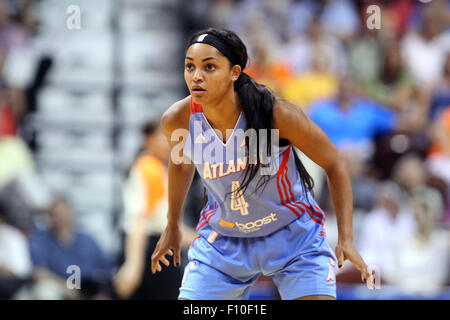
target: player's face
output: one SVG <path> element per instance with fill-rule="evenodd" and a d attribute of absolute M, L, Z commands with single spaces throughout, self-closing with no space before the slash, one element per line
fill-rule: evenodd
<path fill-rule="evenodd" d="M 190 46 L 186 53 L 184 74 L 185 80 L 194 102 L 201 104 L 213 104 L 221 101 L 226 94 L 233 90 L 233 81 L 236 77 L 236 67 L 240 68 L 237 66 L 231 68 L 229 60 L 224 56 L 214 47 L 206 44 L 197 43 Z"/>

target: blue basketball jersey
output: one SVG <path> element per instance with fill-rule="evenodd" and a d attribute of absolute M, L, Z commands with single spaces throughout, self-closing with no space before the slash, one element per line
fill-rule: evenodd
<path fill-rule="evenodd" d="M 201 105 L 194 103 L 191 97 L 191 111 L 189 127 L 189 134 L 184 147 L 184 154 L 193 161 L 206 189 L 208 200 L 200 215 L 197 231 L 208 225 L 222 235 L 234 237 L 258 237 L 268 235 L 284 227 L 306 213 L 311 220 L 323 227 L 325 220 L 324 214 L 308 191 L 303 188 L 298 171 L 295 164 L 294 151 L 291 144 L 274 149 L 271 159 L 268 163 L 268 167 L 272 168 L 272 174 L 268 176 L 268 183 L 257 191 L 256 188 L 264 168 L 261 168 L 244 193 L 235 192 L 240 186 L 250 159 L 246 146 L 246 137 L 247 124 L 245 114 L 241 113 L 233 130 L 225 144 L 211 126 L 203 114 Z"/>

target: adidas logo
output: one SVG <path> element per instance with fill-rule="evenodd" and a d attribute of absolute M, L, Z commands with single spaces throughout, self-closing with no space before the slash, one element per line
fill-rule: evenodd
<path fill-rule="evenodd" d="M 203 143 L 207 143 L 208 141 L 201 132 L 200 136 L 199 134 L 195 140 L 195 143 L 198 144 L 198 143 L 202 144 Z"/>

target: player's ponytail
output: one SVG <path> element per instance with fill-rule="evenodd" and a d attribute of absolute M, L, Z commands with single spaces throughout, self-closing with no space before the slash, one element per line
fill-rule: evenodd
<path fill-rule="evenodd" d="M 276 98 L 274 94 L 265 86 L 256 82 L 249 76 L 246 73 L 242 72 L 239 78 L 234 84 L 235 90 L 238 94 L 244 109 L 244 113 L 247 120 L 248 128 L 252 128 L 259 132 L 259 129 L 267 129 L 269 130 L 274 128 L 273 121 L 273 108 Z M 314 181 L 307 171 L 297 154 L 294 151 L 295 162 L 304 189 L 309 191 L 313 194 Z M 256 175 L 261 165 L 259 156 L 257 162 L 256 166 L 250 166 L 245 172 L 244 178 L 241 184 L 242 192 L 245 192 L 249 184 Z M 262 175 L 255 189 L 256 190 L 266 184 L 270 177 Z M 270 156 L 272 142 L 270 134 L 267 134 L 267 147 L 266 154 Z M 257 136 L 257 155 L 260 151 L 259 136 Z"/>
<path fill-rule="evenodd" d="M 242 71 L 239 77 L 234 84 L 234 89 L 238 94 L 242 104 L 247 122 L 248 129 L 252 128 L 257 132 L 261 129 L 270 130 L 274 128 L 273 119 L 273 109 L 276 98 L 273 92 L 263 85 L 256 82 L 248 75 L 244 71 L 248 61 L 247 48 L 240 38 L 233 32 L 229 30 L 223 29 L 208 28 L 208 29 L 197 32 L 189 39 L 188 46 L 194 43 L 199 42 L 206 43 L 214 46 L 230 60 L 230 66 L 239 65 Z M 255 165 L 250 164 L 244 172 L 244 176 L 239 188 L 235 193 L 245 192 L 250 183 L 256 176 L 261 166 L 261 158 L 257 156 Z M 294 151 L 296 166 L 299 172 L 302 184 L 304 188 L 312 193 L 314 184 L 313 180 Z M 266 175 L 260 175 L 260 178 L 255 189 L 257 191 L 266 184 L 270 177 Z M 265 145 L 267 146 L 266 155 L 270 156 L 271 148 L 272 144 L 271 139 L 271 134 L 266 134 L 267 140 Z M 257 134 L 257 155 L 260 154 L 259 145 L 259 135 Z M 214 36 L 210 37 L 204 36 L 205 34 Z M 248 143 L 245 144 L 248 152 Z"/>

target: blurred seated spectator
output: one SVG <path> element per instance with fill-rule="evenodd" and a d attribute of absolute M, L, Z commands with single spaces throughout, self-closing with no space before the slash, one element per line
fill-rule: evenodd
<path fill-rule="evenodd" d="M 323 2 L 324 6 L 320 16 L 320 20 L 326 32 L 335 36 L 345 42 L 350 41 L 360 28 L 360 22 L 357 10 L 353 1 L 349 0 L 328 0 Z"/>
<path fill-rule="evenodd" d="M 394 246 L 394 270 L 387 274 L 390 283 L 398 287 L 407 294 L 421 297 L 432 296 L 437 294 L 444 289 L 449 272 L 450 250 L 450 234 L 436 225 L 435 217 L 440 215 L 442 204 L 428 194 L 421 194 L 413 197 L 414 212 L 417 228 L 416 232 L 408 238 Z"/>
<path fill-rule="evenodd" d="M 338 86 L 337 79 L 333 73 L 329 71 L 329 67 L 330 57 L 320 47 L 316 47 L 315 52 L 312 58 L 312 63 L 311 70 L 306 71 L 288 79 L 281 93 L 282 97 L 302 108 L 307 108 L 310 104 L 319 99 L 323 99 L 330 98 L 336 95 Z"/>
<path fill-rule="evenodd" d="M 427 125 L 427 117 L 430 101 L 429 90 L 427 87 L 415 85 L 411 74 L 409 68 L 405 65 L 400 46 L 397 40 L 392 39 L 388 41 L 385 41 L 381 67 L 377 75 L 371 79 L 365 79 L 362 86 L 366 95 L 384 105 L 394 110 L 398 113 L 398 123 L 397 128 L 409 131 L 420 131 L 425 129 Z"/>
<path fill-rule="evenodd" d="M 232 30 L 242 37 L 244 43 L 249 43 L 248 35 L 259 33 L 267 35 L 266 40 L 268 41 L 268 45 L 274 48 L 279 48 L 285 40 L 285 35 L 286 17 L 289 7 L 290 0 L 268 1 L 250 0 L 238 1 L 234 0 L 235 4 L 233 13 L 228 16 L 229 18 L 226 25 L 226 29 Z M 252 56 L 252 47 L 249 48 L 249 56 Z M 215 25 L 215 22 L 210 22 L 214 25 Z"/>
<path fill-rule="evenodd" d="M 321 2 L 316 0 L 302 0 L 298 1 L 290 1 L 286 17 L 287 22 L 285 27 L 286 31 L 287 40 L 291 39 L 291 38 L 297 36 L 295 35 L 306 33 L 311 22 L 313 18 L 319 14 L 323 6 Z"/>
<path fill-rule="evenodd" d="M 183 265 L 177 268 L 172 264 L 156 274 L 151 274 L 151 257 L 158 241 L 166 226 L 167 220 L 166 216 L 168 208 L 167 177 L 167 167 L 170 151 L 169 146 L 157 123 L 148 122 L 144 127 L 143 132 L 144 136 L 142 148 L 128 175 L 126 183 L 123 189 L 124 204 L 122 253 L 119 258 L 121 266 L 115 277 L 114 283 L 116 295 L 121 299 L 146 300 L 176 300 L 178 296 L 183 273 Z M 196 235 L 192 229 L 183 226 L 183 244 L 186 249 Z"/>
<path fill-rule="evenodd" d="M 445 27 L 442 14 L 434 11 L 432 7 L 428 7 L 425 11 L 421 27 L 419 32 L 412 30 L 406 34 L 402 41 L 402 52 L 416 84 L 420 86 L 427 86 L 431 85 L 439 80 L 445 61 L 445 57 L 450 47 L 449 32 L 445 32 Z"/>
<path fill-rule="evenodd" d="M 378 76 L 371 81 L 366 82 L 364 86 L 365 92 L 366 94 L 380 103 L 392 109 L 400 111 L 408 103 L 412 96 L 414 87 L 411 75 L 405 66 L 402 59 L 400 48 L 398 43 L 394 42 L 384 50 L 382 61 L 382 66 Z"/>
<path fill-rule="evenodd" d="M 429 113 L 429 119 L 434 122 L 439 116 L 446 108 L 450 106 L 450 49 L 447 53 L 446 57 L 443 71 L 442 76 L 438 82 L 432 87 L 431 92 L 431 99 Z"/>
<path fill-rule="evenodd" d="M 24 91 L 33 73 L 34 63 L 34 56 L 31 33 L 34 26 L 32 21 L 33 19 L 29 9 L 24 3 L 16 3 L 13 5 L 11 1 L 2 1 L 0 4 L 0 73 L 1 91 L 6 94 L 7 99 L 10 110 L 14 116 L 14 120 L 10 119 L 11 125 L 21 120 L 26 112 L 26 101 Z"/>
<path fill-rule="evenodd" d="M 284 46 L 283 54 L 286 61 L 292 67 L 295 74 L 300 74 L 312 69 L 313 59 L 318 50 L 322 52 L 324 56 L 328 57 L 329 71 L 335 74 L 342 74 L 346 71 L 347 62 L 345 50 L 339 39 L 328 33 L 324 32 L 320 19 L 316 16 L 312 20 L 308 28 L 308 32 L 305 34 L 300 34 L 290 39 Z"/>
<path fill-rule="evenodd" d="M 246 73 L 252 77 L 259 83 L 264 84 L 277 94 L 280 94 L 283 87 L 289 80 L 292 76 L 292 71 L 290 66 L 281 58 L 276 56 L 276 54 L 269 46 L 262 36 L 259 33 L 250 35 L 252 51 L 252 57 L 248 66 L 245 70 Z"/>
<path fill-rule="evenodd" d="M 34 164 L 31 152 L 26 144 L 20 137 L 16 136 L 1 134 L 3 130 L 3 123 L 0 121 L 0 188 L 5 185 L 19 175 L 26 175 L 34 170 Z"/>
<path fill-rule="evenodd" d="M 426 161 L 426 165 L 430 173 L 431 174 L 443 180 L 445 184 L 445 204 L 446 208 L 444 214 L 444 224 L 450 228 L 450 106 L 448 106 L 441 114 L 437 120 L 433 123 L 432 130 L 433 144 L 427 157 Z"/>
<path fill-rule="evenodd" d="M 7 223 L 4 208 L 0 202 L 0 299 L 11 299 L 21 286 L 22 287 L 28 280 L 32 269 L 32 265 L 26 237 L 22 232 Z"/>
<path fill-rule="evenodd" d="M 448 106 L 434 123 L 432 129 L 432 137 L 433 143 L 430 149 L 427 159 L 427 164 L 431 173 L 442 178 L 446 181 L 448 187 L 450 187 L 450 106 Z"/>
<path fill-rule="evenodd" d="M 34 287 L 24 293 L 26 298 L 29 294 L 31 299 L 40 299 L 50 297 L 57 299 L 100 299 L 109 298 L 111 294 L 111 287 L 112 265 L 95 241 L 91 236 L 80 231 L 76 228 L 73 213 L 67 200 L 62 197 L 56 197 L 48 211 L 49 224 L 48 229 L 35 231 L 30 238 L 29 244 L 33 265 L 34 263 L 33 278 Z M 80 271 L 80 290 L 68 288 L 67 281 L 71 273 L 69 266 L 77 266 Z"/>
<path fill-rule="evenodd" d="M 402 130 L 396 130 L 396 131 L 389 133 L 377 135 L 375 138 L 375 150 L 371 160 L 371 165 L 374 170 L 374 174 L 380 179 L 390 179 L 394 165 L 403 155 L 410 153 L 414 153 L 425 159 L 430 146 L 430 138 L 423 132 L 410 132 Z"/>
<path fill-rule="evenodd" d="M 22 138 L 18 136 L 2 134 L 2 123 L 0 120 L 0 199 L 3 203 L 9 222 L 26 233 L 34 228 L 33 216 L 46 206 L 48 205 L 49 199 L 48 189 L 41 180 L 36 170 L 32 154 L 29 148 Z"/>
<path fill-rule="evenodd" d="M 397 0 L 393 1 L 385 1 L 383 4 L 383 8 L 381 13 L 383 17 L 383 24 L 382 28 L 388 26 L 389 32 L 391 32 L 393 37 L 397 38 L 401 38 L 407 30 L 412 27 L 409 24 L 415 10 L 416 1 L 404 0 Z M 370 4 L 370 2 L 367 3 Z"/>
<path fill-rule="evenodd" d="M 413 235 L 416 229 L 416 225 L 412 209 L 409 205 L 409 201 L 410 197 L 396 184 L 390 181 L 386 181 L 377 192 L 377 200 L 374 208 L 366 216 L 363 221 L 359 234 L 359 238 L 355 241 L 361 255 L 372 269 L 378 268 L 384 281 L 389 279 L 389 274 L 395 270 L 395 258 L 394 247 L 401 243 Z"/>
<path fill-rule="evenodd" d="M 310 117 L 327 135 L 331 140 L 341 151 L 346 159 L 354 187 L 354 207 L 366 211 L 371 210 L 374 200 L 373 190 L 378 184 L 376 177 L 372 172 L 370 160 L 375 149 L 374 140 L 377 135 L 389 133 L 395 128 L 397 119 L 395 112 L 386 108 L 375 102 L 357 94 L 355 86 L 350 76 L 346 75 L 341 78 L 336 96 L 330 99 L 319 100 L 312 104 L 308 111 Z"/>
<path fill-rule="evenodd" d="M 434 205 L 428 209 L 436 216 L 432 216 L 434 223 L 441 221 L 443 210 L 443 200 L 441 195 L 438 190 L 427 185 L 427 181 L 428 173 L 423 159 L 417 155 L 413 154 L 407 154 L 398 160 L 393 169 L 393 179 L 412 197 L 420 197 L 432 200 L 430 206 Z"/>
<path fill-rule="evenodd" d="M 373 139 L 377 134 L 388 132 L 394 129 L 396 124 L 396 117 L 395 113 L 380 105 L 375 102 L 356 94 L 354 84 L 352 80 L 349 76 L 343 76 L 339 82 L 339 89 L 335 98 L 315 102 L 309 110 L 309 116 L 327 135 L 336 146 L 344 151 L 355 151 L 361 157 L 366 159 L 370 157 L 373 150 Z"/>
<path fill-rule="evenodd" d="M 381 68 L 382 44 L 384 42 L 383 35 L 379 30 L 375 29 L 371 30 L 364 27 L 359 35 L 350 44 L 349 42 L 347 57 L 348 55 L 348 70 L 354 80 L 359 83 L 364 84 L 376 78 L 379 73 Z"/>

